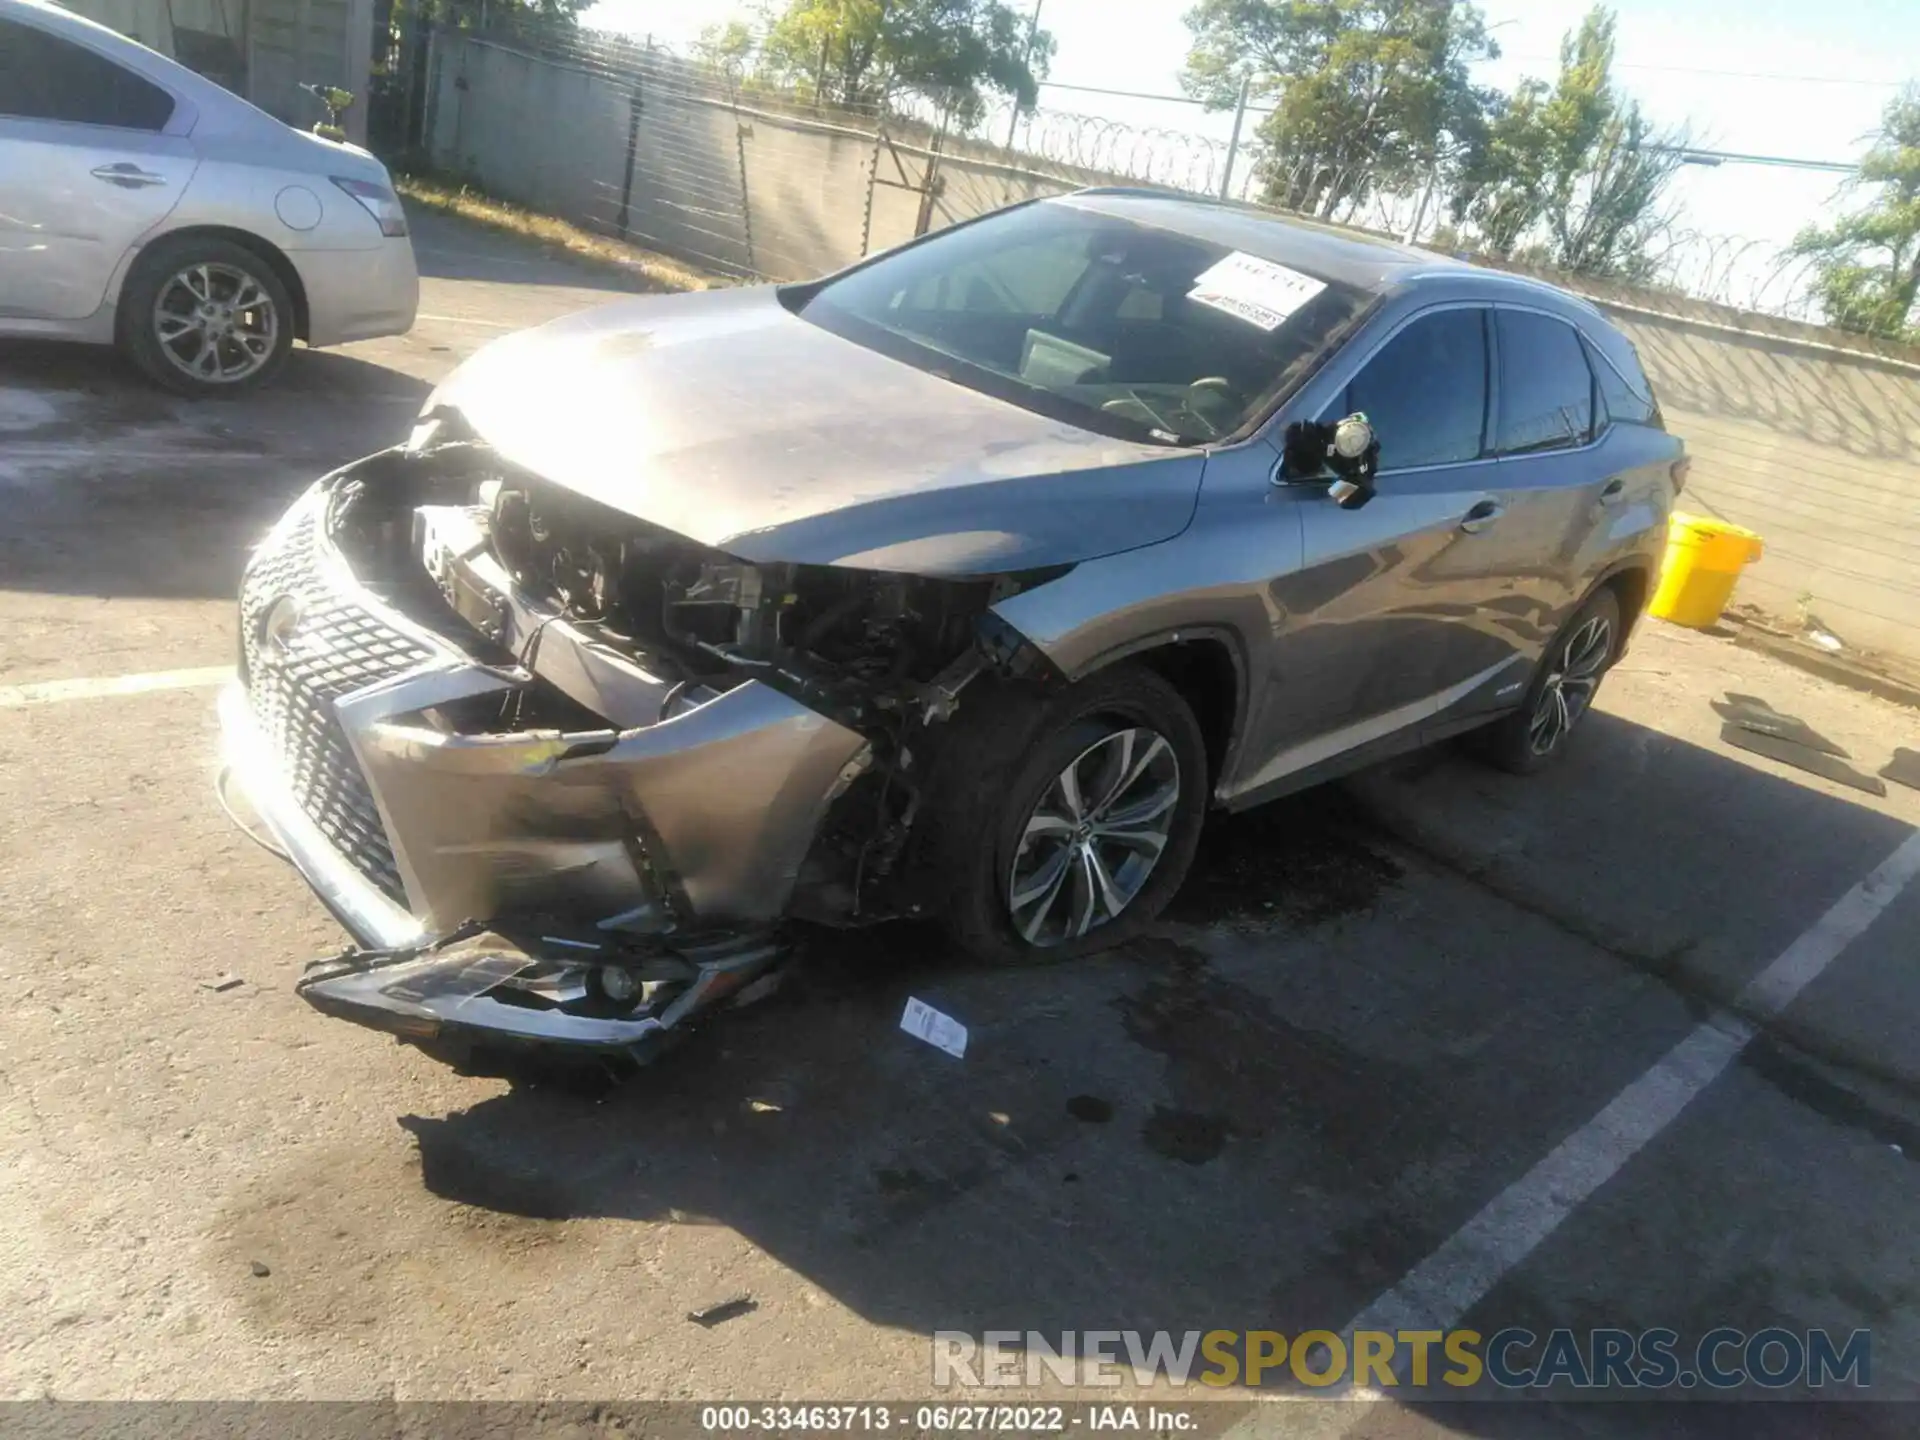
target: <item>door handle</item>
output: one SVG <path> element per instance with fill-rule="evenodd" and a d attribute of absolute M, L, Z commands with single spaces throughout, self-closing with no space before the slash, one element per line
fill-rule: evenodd
<path fill-rule="evenodd" d="M 149 172 L 130 162 L 120 162 L 96 167 L 90 172 L 94 178 L 128 189 L 137 189 L 167 183 L 167 177 Z"/>
<path fill-rule="evenodd" d="M 1505 507 L 1498 501 L 1487 499 L 1474 504 L 1459 523 L 1458 528 L 1466 533 L 1475 534 L 1485 531 L 1504 513 Z"/>
<path fill-rule="evenodd" d="M 1625 497 L 1625 485 L 1621 479 L 1616 478 L 1609 481 L 1603 488 L 1598 498 L 1598 503 L 1604 506 L 1611 506 L 1620 502 Z"/>

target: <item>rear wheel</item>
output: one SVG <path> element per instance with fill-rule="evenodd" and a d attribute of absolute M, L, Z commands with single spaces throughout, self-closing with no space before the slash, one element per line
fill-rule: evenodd
<path fill-rule="evenodd" d="M 971 772 L 970 784 L 947 784 L 946 799 L 933 817 L 951 884 L 948 929 L 961 949 L 989 963 L 1022 964 L 1068 959 L 1122 943 L 1154 920 L 1184 880 L 1203 824 L 1208 788 L 1205 742 L 1190 708 L 1168 681 L 1143 667 L 1121 665 L 1047 700 L 1031 695 L 1008 696 L 951 748 L 950 772 Z"/>
<path fill-rule="evenodd" d="M 1614 590 L 1604 586 L 1593 594 L 1561 631 L 1544 654 L 1522 704 L 1516 711 L 1470 737 L 1473 746 L 1486 761 L 1515 774 L 1534 774 L 1560 758 L 1577 727 L 1589 711 L 1600 684 L 1618 652 L 1621 636 L 1621 611 Z"/>
<path fill-rule="evenodd" d="M 292 346 L 295 320 L 292 299 L 271 266 L 249 248 L 218 238 L 188 235 L 160 241 L 139 259 L 121 294 L 117 324 L 120 347 L 152 380 L 179 393 L 200 397 L 239 394 L 264 382 L 281 366 Z"/>

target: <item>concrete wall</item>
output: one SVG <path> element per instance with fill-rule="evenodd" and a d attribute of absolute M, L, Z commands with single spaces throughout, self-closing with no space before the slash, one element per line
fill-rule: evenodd
<path fill-rule="evenodd" d="M 179 0 L 170 11 L 166 0 L 68 0 L 66 8 L 114 29 L 171 58 L 174 54 L 173 31 L 174 25 L 219 34 L 230 34 L 239 41 L 244 28 L 238 6 L 230 18 L 222 12 L 216 0 Z"/>
<path fill-rule="evenodd" d="M 610 65 L 604 55 L 541 57 L 494 43 L 445 33 L 435 36 L 427 142 L 438 165 L 472 175 L 494 193 L 729 273 L 785 280 L 818 275 L 915 236 L 934 138 L 915 127 L 884 137 L 859 117 L 819 116 L 763 96 L 728 97 L 681 63 L 665 57 L 626 56 L 632 68 Z M 936 228 L 1036 195 L 1063 191 L 1087 180 L 1011 167 L 981 147 L 945 139 L 927 226 Z"/>
<path fill-rule="evenodd" d="M 1662 400 L 1670 429 L 1685 439 L 1694 458 L 1686 508 L 1744 525 L 1764 537 L 1765 556 L 1743 576 L 1736 598 L 1788 619 L 1807 610 L 1850 644 L 1920 660 L 1920 365 L 1761 333 L 1734 331 L 1686 319 L 1615 310 L 1612 318 L 1634 342 Z"/>
<path fill-rule="evenodd" d="M 369 93 L 373 19 L 372 0 L 247 0 L 248 98 L 273 115 L 299 128 L 308 128 L 325 118 L 319 103 L 299 90 L 300 83 L 336 85 L 352 92 L 356 98 L 345 119 L 350 138 L 364 142 Z"/>
<path fill-rule="evenodd" d="M 176 58 L 175 28 L 231 37 L 240 50 L 247 74 L 237 89 L 250 101 L 286 122 L 305 129 L 325 118 L 318 103 L 298 89 L 301 82 L 342 86 L 357 97 L 346 118 L 349 136 L 364 142 L 373 32 L 373 0 L 180 0 L 69 0 L 70 9 L 116 29 L 171 58 Z"/>
<path fill-rule="evenodd" d="M 923 131 L 881 139 L 861 117 L 815 116 L 773 97 L 729 97 L 681 62 L 640 52 L 586 52 L 564 63 L 473 39 L 437 37 L 428 135 L 435 158 L 506 197 L 728 273 L 787 280 L 821 274 L 915 235 L 933 139 Z M 1745 577 L 1736 598 L 1788 618 L 1807 608 L 1848 642 L 1920 661 L 1920 352 L 1663 294 L 1578 282 L 1636 342 L 1673 428 L 1695 455 L 1687 506 L 1756 529 L 1766 540 L 1766 558 Z M 987 146 L 945 137 L 927 220 L 933 229 L 1033 196 L 1124 177 L 1023 168 Z"/>

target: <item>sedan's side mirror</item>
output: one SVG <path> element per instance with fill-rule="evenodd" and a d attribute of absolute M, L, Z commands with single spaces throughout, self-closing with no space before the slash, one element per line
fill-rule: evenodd
<path fill-rule="evenodd" d="M 1330 472 L 1333 478 L 1328 487 L 1328 496 L 1344 509 L 1359 509 L 1374 497 L 1380 450 L 1378 438 L 1366 414 L 1357 412 L 1337 422 L 1296 422 L 1288 427 L 1283 443 L 1282 477 L 1295 481 L 1317 480 Z"/>

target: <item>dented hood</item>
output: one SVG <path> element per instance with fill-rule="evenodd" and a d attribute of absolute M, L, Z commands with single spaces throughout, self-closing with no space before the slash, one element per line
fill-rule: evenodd
<path fill-rule="evenodd" d="M 620 511 L 749 561 L 829 564 L 932 575 L 983 574 L 1079 561 L 1164 540 L 1186 528 L 1194 508 L 1205 457 L 1105 436 L 1009 404 L 862 347 L 789 313 L 770 286 L 638 299 L 579 314 L 496 342 L 457 370 L 428 404 L 455 406 L 480 437 L 518 466 Z"/>

